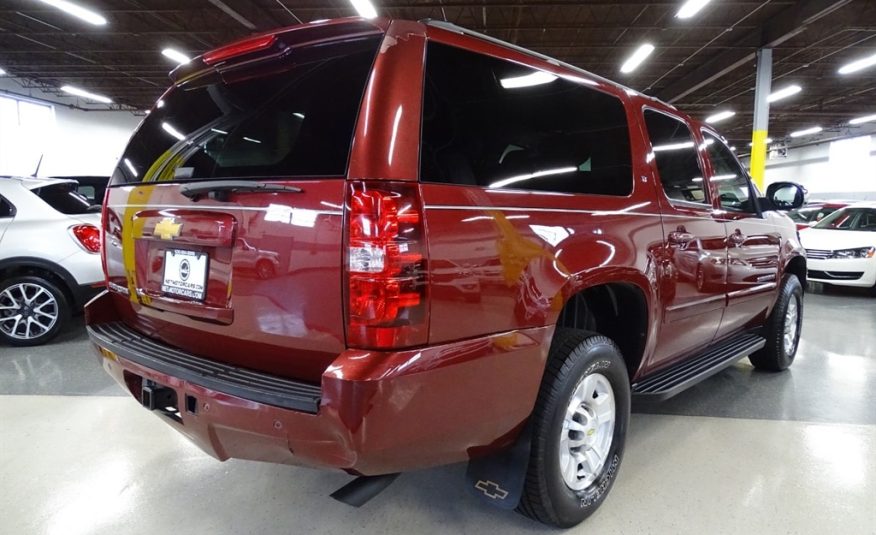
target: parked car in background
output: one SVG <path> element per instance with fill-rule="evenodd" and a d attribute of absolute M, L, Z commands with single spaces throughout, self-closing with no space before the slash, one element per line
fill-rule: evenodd
<path fill-rule="evenodd" d="M 806 262 L 793 222 L 773 208 L 802 206 L 804 191 L 795 183 L 774 184 L 760 199 L 743 167 L 718 132 L 672 106 L 558 61 L 447 23 L 354 18 L 310 23 L 254 37 L 207 53 L 173 72 L 176 81 L 137 129 L 111 181 L 104 207 L 104 258 L 108 287 L 86 310 L 86 325 L 107 372 L 140 403 L 212 455 L 339 469 L 362 477 L 334 494 L 345 502 L 361 504 L 403 471 L 468 460 L 467 487 L 479 498 L 565 528 L 584 520 L 604 501 L 619 473 L 633 400 L 663 400 L 746 357 L 759 369 L 781 372 L 794 361 L 801 328 Z M 268 277 L 258 271 L 259 250 L 280 259 Z"/>
<path fill-rule="evenodd" d="M 110 176 L 58 176 L 54 178 L 76 181 L 76 191 L 84 197 L 93 205 L 100 205 L 103 201 L 104 196 Z"/>
<path fill-rule="evenodd" d="M 0 342 L 21 346 L 42 344 L 49 341 L 62 330 L 72 313 L 79 310 L 85 302 L 103 288 L 103 276 L 100 258 L 100 215 L 89 201 L 76 192 L 76 183 L 72 180 L 5 177 L 0 182 Z"/>
<path fill-rule="evenodd" d="M 839 209 L 847 206 L 853 203 L 853 201 L 825 201 L 823 202 L 812 202 L 798 209 L 788 212 L 788 216 L 794 221 L 799 231 L 810 227 L 832 213 Z"/>
<path fill-rule="evenodd" d="M 808 275 L 810 280 L 834 285 L 876 288 L 876 202 L 855 204 L 838 210 L 829 215 L 801 234 L 801 240 L 805 248 L 808 261 Z"/>

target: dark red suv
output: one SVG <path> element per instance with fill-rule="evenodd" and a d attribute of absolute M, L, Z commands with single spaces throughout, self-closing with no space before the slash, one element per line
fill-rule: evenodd
<path fill-rule="evenodd" d="M 758 369 L 781 370 L 791 365 L 798 344 L 806 264 L 792 221 L 775 210 L 779 196 L 790 209 L 803 202 L 799 187 L 786 182 L 761 197 L 719 134 L 670 106 L 566 64 L 445 23 L 346 19 L 285 28 L 207 53 L 172 73 L 174 83 L 134 134 L 111 181 L 104 208 L 104 263 L 109 290 L 87 305 L 88 330 L 107 371 L 137 399 L 211 455 L 338 469 L 361 477 L 335 495 L 348 503 L 362 503 L 402 471 L 468 460 L 469 488 L 484 499 L 559 527 L 579 523 L 601 503 L 619 472 L 632 399 L 663 399 L 747 356 Z"/>

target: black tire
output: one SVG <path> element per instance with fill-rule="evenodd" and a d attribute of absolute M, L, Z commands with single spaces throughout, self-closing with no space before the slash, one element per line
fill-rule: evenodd
<path fill-rule="evenodd" d="M 531 454 L 523 494 L 517 510 L 524 515 L 543 523 L 563 528 L 571 527 L 581 522 L 594 512 L 604 500 L 616 479 L 623 453 L 630 411 L 630 386 L 626 367 L 620 352 L 614 342 L 604 336 L 576 329 L 557 328 L 552 343 L 545 372 L 531 421 L 533 430 Z M 586 488 L 576 491 L 566 484 L 560 470 L 560 443 L 566 409 L 579 383 L 587 376 L 599 373 L 610 383 L 615 403 L 615 423 L 608 454 L 600 472 Z"/>
<path fill-rule="evenodd" d="M 799 343 L 800 335 L 802 328 L 803 306 L 803 289 L 797 277 L 792 274 L 786 274 L 783 280 L 776 303 L 763 329 L 763 334 L 766 340 L 766 346 L 749 356 L 750 363 L 757 369 L 776 372 L 785 370 L 793 363 Z M 792 347 L 786 348 L 785 339 L 785 319 L 792 301 L 796 302 L 796 329 Z"/>
<path fill-rule="evenodd" d="M 39 312 L 55 314 L 55 320 L 45 324 L 48 329 L 38 333 L 35 329 L 32 336 L 27 337 L 26 323 L 13 332 L 6 331 L 12 331 L 15 320 L 3 318 L 12 318 L 22 313 L 20 310 L 0 309 L 0 340 L 10 345 L 17 346 L 34 346 L 44 344 L 59 334 L 66 326 L 69 321 L 71 312 L 68 299 L 63 291 L 53 282 L 46 278 L 39 276 L 29 275 L 6 279 L 0 282 L 0 307 L 11 305 L 10 297 L 20 304 L 24 301 L 19 292 L 20 285 L 25 285 L 27 289 L 40 288 L 49 294 L 54 301 L 54 307 L 48 306 L 38 311 L 31 309 L 25 310 L 26 314 L 45 322 L 45 316 L 39 315 Z M 39 304 L 42 300 L 35 300 L 34 304 Z"/>

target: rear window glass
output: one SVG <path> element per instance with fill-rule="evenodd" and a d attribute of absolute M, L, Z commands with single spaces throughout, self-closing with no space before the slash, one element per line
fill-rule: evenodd
<path fill-rule="evenodd" d="M 286 59 L 261 66 L 257 77 L 237 75 L 240 81 L 227 81 L 235 74 L 226 75 L 224 80 L 215 75 L 175 89 L 158 103 L 131 140 L 113 176 L 112 184 L 223 178 L 249 178 L 341 176 L 345 174 L 356 119 L 363 92 L 380 40 L 378 36 L 324 45 L 293 49 Z"/>
<path fill-rule="evenodd" d="M 76 185 L 71 183 L 60 183 L 32 190 L 32 192 L 57 211 L 65 214 L 74 215 L 83 214 L 94 211 L 99 211 L 99 206 L 94 206 L 82 195 L 75 190 Z"/>
<path fill-rule="evenodd" d="M 427 53 L 421 160 L 421 181 L 500 188 L 624 196 L 631 193 L 633 183 L 628 125 L 624 106 L 620 99 L 592 88 L 514 63 L 436 43 L 429 43 Z"/>

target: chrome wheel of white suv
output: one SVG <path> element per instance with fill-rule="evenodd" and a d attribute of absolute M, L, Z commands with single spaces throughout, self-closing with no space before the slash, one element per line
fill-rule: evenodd
<path fill-rule="evenodd" d="M 37 276 L 24 276 L 0 282 L 0 338 L 13 345 L 35 345 L 43 343 L 56 335 L 69 315 L 68 304 L 62 291 L 48 280 Z"/>

